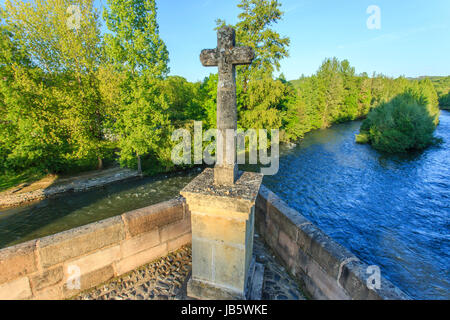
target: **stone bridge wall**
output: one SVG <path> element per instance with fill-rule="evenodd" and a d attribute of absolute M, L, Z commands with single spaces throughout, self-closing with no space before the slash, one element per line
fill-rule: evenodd
<path fill-rule="evenodd" d="M 81 227 L 0 250 L 0 299 L 60 299 L 69 298 L 84 290 L 94 287 L 114 277 L 127 273 L 136 268 L 166 255 L 191 242 L 191 233 L 190 214 L 182 198 L 172 200 L 123 214 L 118 216 Z M 80 270 L 80 289 L 70 289 L 72 282 L 68 286 L 68 280 L 75 270 Z"/>
<path fill-rule="evenodd" d="M 277 196 L 262 185 L 256 204 L 255 228 L 284 264 L 287 269 L 300 283 L 302 287 L 312 298 L 319 299 L 409 299 L 406 295 L 386 279 L 381 276 L 381 288 L 372 290 L 367 287 L 367 278 L 372 274 L 367 274 L 368 265 L 362 262 L 353 254 L 330 238 L 298 212 L 289 207 Z"/>
<path fill-rule="evenodd" d="M 122 275 L 163 256 L 191 242 L 191 232 L 190 213 L 183 199 L 179 198 L 123 214 L 118 216 L 81 227 L 0 250 L 0 299 L 60 299 L 69 298 L 84 290 L 97 286 L 114 277 Z M 256 201 L 255 228 L 281 260 L 289 272 L 301 283 L 303 289 L 314 299 L 408 299 L 408 297 L 386 279 L 382 278 L 380 290 L 369 290 L 366 285 L 368 265 L 358 260 L 354 255 L 331 239 L 298 212 L 288 207 L 279 197 L 263 186 Z M 73 266 L 78 267 L 81 273 L 80 289 L 72 290 L 67 285 L 69 276 L 73 274 Z"/>

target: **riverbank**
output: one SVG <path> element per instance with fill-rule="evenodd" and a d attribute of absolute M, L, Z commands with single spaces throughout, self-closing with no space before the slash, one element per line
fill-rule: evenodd
<path fill-rule="evenodd" d="M 62 178 L 55 175 L 49 175 L 37 181 L 30 183 L 23 183 L 0 193 L 0 209 L 8 208 L 18 206 L 30 202 L 37 201 L 63 194 L 70 192 L 80 192 L 89 190 L 94 188 L 98 188 L 109 184 L 139 177 L 141 175 L 136 171 L 117 167 L 109 169 L 87 172 L 74 176 Z"/>

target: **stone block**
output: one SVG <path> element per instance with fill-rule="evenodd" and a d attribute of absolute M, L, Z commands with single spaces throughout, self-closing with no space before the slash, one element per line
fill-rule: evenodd
<path fill-rule="evenodd" d="M 259 173 L 243 172 L 233 186 L 219 185 L 214 185 L 214 169 L 207 168 L 187 185 L 180 193 L 185 197 L 190 211 L 193 212 L 214 213 L 218 215 L 236 215 L 239 213 L 245 213 L 242 219 L 246 220 L 245 214 L 248 215 L 256 200 L 263 176 Z M 209 211 L 204 211 L 205 207 Z"/>
<path fill-rule="evenodd" d="M 69 287 L 67 283 L 64 284 L 62 289 L 64 298 L 70 298 L 76 295 L 82 291 L 95 287 L 101 284 L 106 282 L 114 277 L 114 271 L 113 266 L 109 265 L 99 269 L 81 275 L 80 280 L 80 289 L 75 288 L 73 289 Z"/>
<path fill-rule="evenodd" d="M 267 200 L 269 196 L 270 190 L 268 189 L 263 185 L 261 185 L 258 195 L 255 202 L 255 206 L 256 210 L 260 210 L 261 214 L 265 216 L 265 215 L 267 212 Z"/>
<path fill-rule="evenodd" d="M 160 244 L 160 233 L 158 229 L 154 229 L 148 232 L 138 235 L 130 239 L 125 240 L 121 244 L 121 255 L 123 258 L 131 256 L 136 254 L 140 252 L 151 248 L 156 246 Z"/>
<path fill-rule="evenodd" d="M 299 230 L 297 239 L 297 243 L 299 246 L 304 252 L 310 254 L 311 250 L 312 239 L 314 235 L 314 232 L 317 232 L 317 228 L 313 225 L 305 225 L 298 229 Z"/>
<path fill-rule="evenodd" d="M 37 291 L 33 296 L 33 300 L 60 300 L 64 299 L 62 285 L 57 285 L 55 286 L 46 288 L 42 290 Z"/>
<path fill-rule="evenodd" d="M 191 233 L 187 233 L 175 239 L 171 240 L 167 243 L 167 249 L 169 253 L 175 251 L 176 251 L 182 247 L 182 246 L 190 244 L 192 241 L 192 235 Z"/>
<path fill-rule="evenodd" d="M 209 241 L 192 237 L 192 275 L 194 279 L 200 279 L 204 280 L 213 281 L 212 269 L 214 242 Z"/>
<path fill-rule="evenodd" d="M 246 268 L 245 261 L 245 252 L 244 248 L 238 248 L 224 244 L 216 243 L 214 249 L 213 264 L 214 282 L 224 287 L 227 287 L 238 292 L 244 292 L 245 286 L 246 276 L 245 272 Z"/>
<path fill-rule="evenodd" d="M 34 291 L 38 291 L 56 284 L 63 280 L 64 276 L 63 266 L 59 266 L 57 267 L 45 270 L 43 272 L 39 272 L 39 273 L 32 276 L 30 276 L 31 285 L 32 285 Z"/>
<path fill-rule="evenodd" d="M 187 285 L 187 293 L 188 297 L 200 300 L 244 300 L 245 298 L 243 294 L 239 292 L 236 292 L 230 289 L 220 287 L 214 284 L 190 278 Z"/>
<path fill-rule="evenodd" d="M 192 232 L 196 237 L 206 239 L 220 241 L 237 244 L 244 245 L 246 238 L 246 221 L 242 220 L 229 219 L 225 216 L 223 217 L 206 215 L 193 212 L 191 217 L 192 223 Z"/>
<path fill-rule="evenodd" d="M 276 251 L 278 244 L 279 229 L 278 225 L 272 220 L 270 218 L 267 222 L 266 231 L 266 240 L 271 247 Z"/>
<path fill-rule="evenodd" d="M 0 285 L 0 300 L 18 300 L 31 298 L 32 292 L 30 286 L 28 277 L 23 277 Z"/>
<path fill-rule="evenodd" d="M 126 223 L 129 234 L 133 237 L 140 234 L 148 232 L 157 228 L 162 227 L 183 219 L 184 215 L 183 201 L 180 199 L 175 199 L 168 201 L 133 211 L 123 214 L 122 216 Z"/>
<path fill-rule="evenodd" d="M 279 239 L 278 237 L 280 247 L 290 256 L 294 258 L 295 258 L 299 249 L 299 248 L 295 240 L 294 240 L 286 233 L 282 230 L 280 230 L 279 233 Z"/>
<path fill-rule="evenodd" d="M 191 219 L 182 219 L 182 220 L 160 228 L 161 242 L 165 242 L 178 238 L 183 235 L 191 232 Z"/>
<path fill-rule="evenodd" d="M 64 265 L 64 271 L 67 273 L 69 266 L 76 266 L 80 268 L 81 274 L 86 274 L 92 271 L 97 270 L 106 266 L 111 265 L 115 262 L 119 260 L 121 256 L 120 249 L 120 245 L 116 245 L 116 246 L 101 250 L 82 257 L 71 261 L 66 262 Z"/>
<path fill-rule="evenodd" d="M 299 248 L 297 243 L 287 235 L 284 231 L 280 230 L 279 233 L 278 246 L 279 250 L 277 252 L 282 259 L 285 263 L 286 267 L 292 272 L 294 267 L 295 262 L 297 259 L 297 255 Z"/>
<path fill-rule="evenodd" d="M 307 249 L 307 253 L 312 256 L 319 265 L 332 277 L 336 279 L 339 273 L 340 266 L 344 261 L 353 258 L 357 258 L 345 248 L 337 243 L 315 226 L 311 226 L 305 230 L 307 230 L 306 235 L 311 238 L 309 248 Z"/>
<path fill-rule="evenodd" d="M 272 202 L 268 202 L 268 215 L 272 221 L 273 221 L 278 225 L 280 230 L 282 230 L 290 236 L 295 242 L 297 238 L 298 229 L 298 225 L 305 224 L 310 222 L 302 216 L 295 210 L 287 206 L 287 204 L 282 201 L 278 199 Z"/>
<path fill-rule="evenodd" d="M 336 278 L 331 277 L 326 271 L 322 269 L 320 265 L 312 258 L 308 255 L 300 251 L 299 256 L 301 256 L 302 262 L 303 264 L 301 268 L 304 272 L 312 281 L 312 287 L 308 288 L 308 291 L 314 295 L 312 296 L 319 299 L 342 300 L 346 300 L 350 299 L 349 295 L 346 292 L 337 282 Z M 313 292 L 321 292 L 322 296 L 315 296 Z"/>
<path fill-rule="evenodd" d="M 38 245 L 38 250 L 42 267 L 47 268 L 53 265 L 84 255 L 88 253 L 120 242 L 125 236 L 123 223 L 120 217 L 115 217 L 81 227 L 46 237 L 41 239 Z"/>
<path fill-rule="evenodd" d="M 123 259 L 117 262 L 115 266 L 116 268 L 117 275 L 121 275 L 129 272 L 139 267 L 149 263 L 155 260 L 168 254 L 167 246 L 166 242 L 155 247 L 151 248 L 129 257 Z"/>
<path fill-rule="evenodd" d="M 0 284 L 7 282 L 37 271 L 37 266 L 35 260 L 35 254 L 34 252 L 36 244 L 35 240 L 3 249 L 0 250 Z"/>

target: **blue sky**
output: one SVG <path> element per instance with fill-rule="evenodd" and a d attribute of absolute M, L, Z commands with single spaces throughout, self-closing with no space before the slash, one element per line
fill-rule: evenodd
<path fill-rule="evenodd" d="M 327 57 L 336 57 L 340 59 L 348 59 L 358 72 L 376 72 L 395 77 L 402 75 L 410 77 L 425 75 L 450 75 L 450 0 L 445 0 L 280 0 L 284 13 L 284 20 L 272 27 L 282 35 L 291 37 L 290 56 L 281 62 L 281 70 L 289 80 L 299 78 L 302 74 L 309 75 L 315 73 L 323 60 Z M 216 72 L 215 68 L 204 68 L 199 61 L 200 51 L 204 48 L 214 48 L 216 44 L 215 21 L 219 17 L 232 24 L 236 23 L 239 10 L 236 6 L 240 0 L 157 0 L 160 33 L 169 50 L 171 75 L 180 75 L 191 81 L 201 80 L 211 72 Z M 365 12 L 370 5 L 377 5 L 381 11 L 381 29 L 368 29 L 366 23 L 370 15 Z M 98 7 L 106 6 L 107 0 L 95 0 Z"/>
<path fill-rule="evenodd" d="M 282 61 L 281 70 L 289 80 L 296 79 L 302 74 L 309 75 L 316 72 L 324 58 L 336 56 L 341 59 L 348 59 L 358 72 L 378 72 L 391 76 L 450 75 L 450 0 L 430 0 L 426 1 L 410 0 L 344 0 L 281 0 L 282 7 L 285 12 L 284 20 L 273 27 L 281 34 L 291 38 L 290 57 Z M 215 48 L 216 36 L 213 30 L 216 18 L 221 18 L 232 24 L 236 23 L 239 12 L 237 6 L 238 0 L 158 0 L 160 33 L 169 48 L 171 74 L 183 76 L 192 81 L 200 80 L 211 72 L 210 68 L 203 68 L 199 61 L 199 54 L 202 48 Z M 365 12 L 370 5 L 377 5 L 381 11 L 381 30 L 367 29 L 366 22 L 370 15 Z"/>

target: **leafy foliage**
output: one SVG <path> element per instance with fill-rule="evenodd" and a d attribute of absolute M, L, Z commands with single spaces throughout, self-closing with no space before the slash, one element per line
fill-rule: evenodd
<path fill-rule="evenodd" d="M 403 153 L 412 150 L 422 150 L 437 141 L 433 135 L 436 125 L 436 114 L 431 114 L 428 105 L 428 99 L 422 94 L 416 92 L 412 89 L 408 89 L 405 93 L 397 96 L 388 102 L 371 111 L 361 127 L 361 133 L 357 138 L 357 142 L 362 143 L 368 142 L 377 150 L 390 153 Z"/>
<path fill-rule="evenodd" d="M 202 121 L 204 130 L 216 127 L 217 74 L 212 74 L 201 82 L 191 83 L 179 76 L 168 76 L 169 53 L 159 34 L 155 0 L 108 0 L 109 9 L 105 11 L 103 17 L 110 32 L 102 36 L 100 32 L 100 17 L 91 0 L 6 0 L 1 12 L 0 39 L 0 169 L 8 181 L 19 181 L 47 172 L 56 173 L 101 167 L 104 162 L 114 161 L 117 155 L 122 166 L 135 167 L 148 173 L 171 170 L 175 167 L 170 160 L 172 146 L 171 135 L 174 128 L 192 129 L 192 120 Z M 237 70 L 238 127 L 245 129 L 279 129 L 281 142 L 298 141 L 310 130 L 325 128 L 332 124 L 366 117 L 370 113 L 358 141 L 371 143 L 384 149 L 405 150 L 424 147 L 431 141 L 428 132 L 438 124 L 438 93 L 441 106 L 449 104 L 449 78 L 393 79 L 380 75 L 357 74 L 347 60 L 326 59 L 314 75 L 287 82 L 283 75 L 273 78 L 282 59 L 288 56 L 289 38 L 281 36 L 272 27 L 283 18 L 280 2 L 273 0 L 241 0 L 238 5 L 240 12 L 236 26 L 237 45 L 254 47 L 257 56 L 251 66 L 239 66 Z M 67 27 L 67 8 L 71 5 L 79 6 L 81 13 L 80 25 L 75 30 Z M 388 137 L 382 134 L 386 128 L 378 130 L 389 120 Z M 371 132 L 370 122 L 378 123 Z M 226 22 L 218 20 L 218 28 Z M 397 130 L 399 125 L 405 126 L 404 130 Z M 422 132 L 411 131 L 412 126 Z"/>

